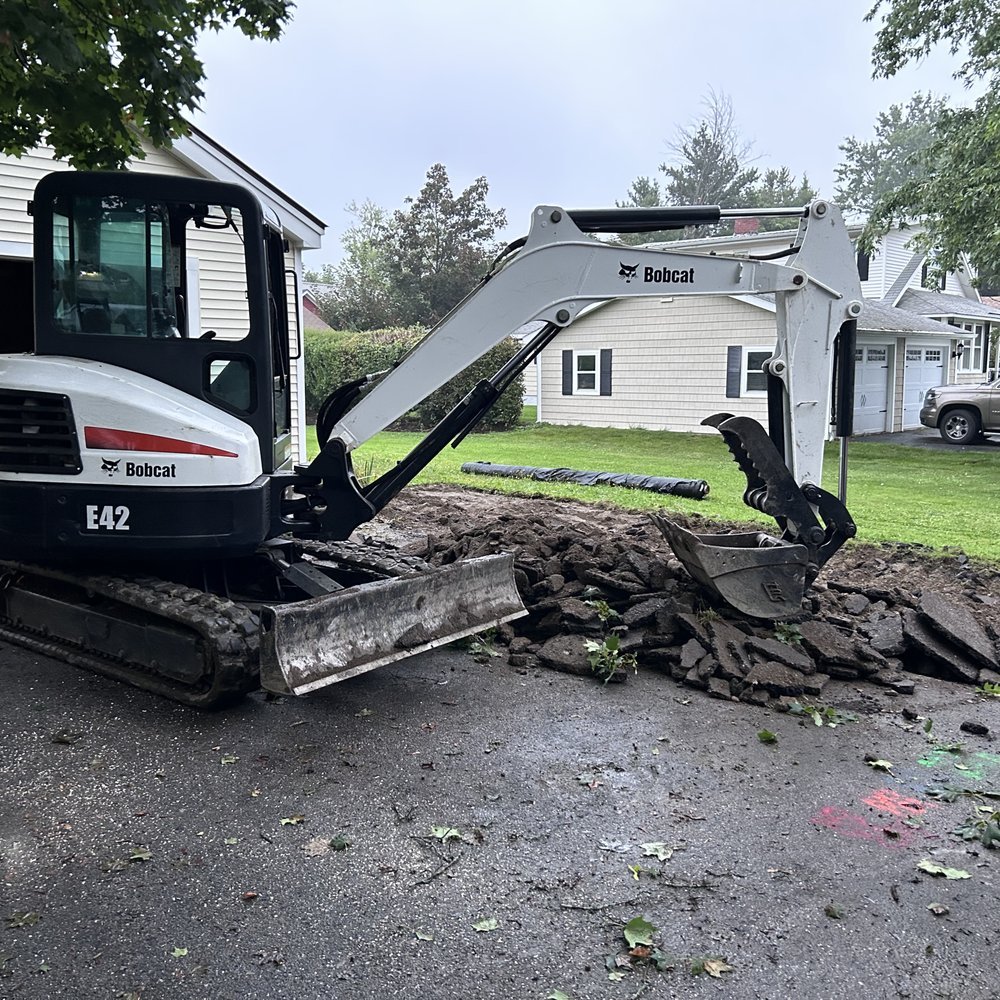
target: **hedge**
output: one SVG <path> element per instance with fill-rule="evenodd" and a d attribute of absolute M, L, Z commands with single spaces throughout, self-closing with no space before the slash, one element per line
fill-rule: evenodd
<path fill-rule="evenodd" d="M 391 367 L 426 334 L 422 328 L 391 328 L 367 332 L 305 331 L 304 343 L 305 385 L 307 420 L 312 423 L 327 394 L 348 380 Z M 422 430 L 431 428 L 482 379 L 492 376 L 521 346 L 514 338 L 509 337 L 416 406 L 392 425 L 392 430 Z M 523 379 L 519 377 L 501 396 L 476 428 L 485 431 L 510 429 L 518 423 L 522 411 Z"/>

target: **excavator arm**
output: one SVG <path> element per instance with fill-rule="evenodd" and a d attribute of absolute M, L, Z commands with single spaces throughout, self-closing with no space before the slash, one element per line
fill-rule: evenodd
<path fill-rule="evenodd" d="M 819 199 L 800 211 L 797 237 L 780 260 L 630 247 L 601 241 L 593 233 L 651 230 L 720 220 L 721 210 L 713 207 L 568 211 L 549 206 L 536 208 L 528 237 L 509 247 L 480 284 L 358 402 L 364 379 L 332 395 L 318 417 L 321 453 L 304 471 L 307 491 L 318 491 L 322 501 L 292 513 L 288 525 L 342 538 L 378 511 L 442 449 L 462 438 L 510 382 L 560 331 L 597 306 L 620 298 L 702 295 L 774 296 L 777 331 L 775 352 L 767 363 L 769 432 L 750 419 L 714 420 L 748 479 L 746 499 L 750 505 L 777 518 L 790 537 L 816 547 L 824 544 L 813 514 L 818 505 L 803 498 L 800 487 L 820 488 L 824 447 L 833 416 L 841 434 L 849 430 L 851 403 L 843 389 L 849 384 L 854 362 L 853 328 L 862 300 L 851 243 L 838 209 Z M 533 322 L 542 328 L 504 369 L 482 383 L 396 468 L 363 489 L 353 477 L 349 454 L 487 352 L 510 333 Z"/>
<path fill-rule="evenodd" d="M 779 260 L 623 246 L 596 239 L 596 232 L 653 231 L 667 227 L 718 222 L 719 208 L 568 212 L 552 206 L 536 208 L 528 237 L 508 247 L 483 281 L 390 371 L 342 385 L 321 407 L 316 426 L 322 450 L 310 464 L 275 482 L 283 530 L 323 539 L 343 539 L 378 512 L 444 448 L 461 440 L 527 364 L 579 317 L 602 304 L 622 298 L 697 295 L 775 296 L 777 323 L 776 350 L 767 364 L 769 430 L 748 417 L 721 413 L 704 421 L 717 427 L 747 478 L 746 503 L 778 521 L 780 538 L 762 532 L 699 536 L 657 514 L 653 518 L 693 578 L 744 613 L 759 618 L 786 617 L 799 611 L 804 593 L 825 561 L 856 531 L 844 504 L 820 487 L 824 444 L 834 415 L 841 434 L 849 433 L 854 355 L 853 332 L 861 297 L 851 244 L 837 208 L 818 200 L 801 211 L 797 238 Z M 497 556 L 454 567 L 458 576 L 436 597 L 421 582 L 412 596 L 401 591 L 413 582 L 387 583 L 375 617 L 370 593 L 362 615 L 350 615 L 351 595 L 323 597 L 318 604 L 271 612 L 265 624 L 264 645 L 276 671 L 265 685 L 300 692 L 398 657 L 400 615 L 413 612 L 405 627 L 419 631 L 436 615 L 446 616 L 474 596 L 482 606 L 461 614 L 480 623 L 516 617 L 518 602 L 510 595 L 510 558 Z M 492 378 L 481 381 L 395 468 L 365 486 L 353 474 L 350 453 L 487 352 L 506 336 L 532 322 L 541 328 Z M 330 664 L 327 653 L 317 660 L 311 651 L 345 647 L 345 638 L 330 631 L 357 619 L 364 621 L 367 650 L 361 666 Z"/>

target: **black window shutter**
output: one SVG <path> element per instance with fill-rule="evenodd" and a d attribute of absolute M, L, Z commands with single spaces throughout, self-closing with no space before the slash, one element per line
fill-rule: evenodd
<path fill-rule="evenodd" d="M 608 396 L 612 395 L 612 349 L 600 349 L 600 396 Z"/>
<path fill-rule="evenodd" d="M 742 375 L 742 362 L 743 350 L 741 346 L 729 346 L 727 358 L 726 391 L 727 398 L 739 397 L 741 393 Z"/>
<path fill-rule="evenodd" d="M 572 395 L 574 382 L 573 357 L 573 352 L 570 350 L 562 350 L 562 395 Z"/>

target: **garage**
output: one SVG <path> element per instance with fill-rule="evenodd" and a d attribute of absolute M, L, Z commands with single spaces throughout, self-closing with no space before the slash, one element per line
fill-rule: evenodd
<path fill-rule="evenodd" d="M 905 348 L 902 429 L 906 430 L 920 427 L 919 415 L 925 394 L 928 389 L 944 384 L 946 380 L 945 365 L 948 349 L 945 344 L 914 345 L 908 342 Z"/>
<path fill-rule="evenodd" d="M 887 343 L 859 345 L 856 350 L 854 419 L 854 434 L 882 433 L 889 429 L 889 398 L 891 345 Z"/>

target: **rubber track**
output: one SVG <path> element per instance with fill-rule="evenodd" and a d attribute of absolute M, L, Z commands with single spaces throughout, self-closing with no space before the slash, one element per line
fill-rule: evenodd
<path fill-rule="evenodd" d="M 257 615 L 237 603 L 191 588 L 152 577 L 77 576 L 67 572 L 0 560 L 2 571 L 15 577 L 29 575 L 72 585 L 87 595 L 101 596 L 156 619 L 166 620 L 195 632 L 201 640 L 203 675 L 199 683 L 193 686 L 158 674 L 151 665 L 89 649 L 83 645 L 47 635 L 39 629 L 26 629 L 5 618 L 0 618 L 0 634 L 2 638 L 38 652 L 195 707 L 216 708 L 231 704 L 259 686 L 259 624 Z"/>
<path fill-rule="evenodd" d="M 71 585 L 87 595 L 97 595 L 149 616 L 150 620 L 163 619 L 193 631 L 200 637 L 202 649 L 202 681 L 192 686 L 157 673 L 153 666 L 85 647 L 84 642 L 71 642 L 0 617 L 0 638 L 15 644 L 194 707 L 216 708 L 237 702 L 248 693 L 259 688 L 259 617 L 253 610 L 234 601 L 154 577 L 79 576 L 65 571 L 0 560 L 0 574 L 10 577 L 29 575 Z M 296 541 L 301 551 L 311 557 L 370 572 L 376 578 L 407 576 L 432 568 L 421 558 L 403 555 L 380 543 Z"/>

